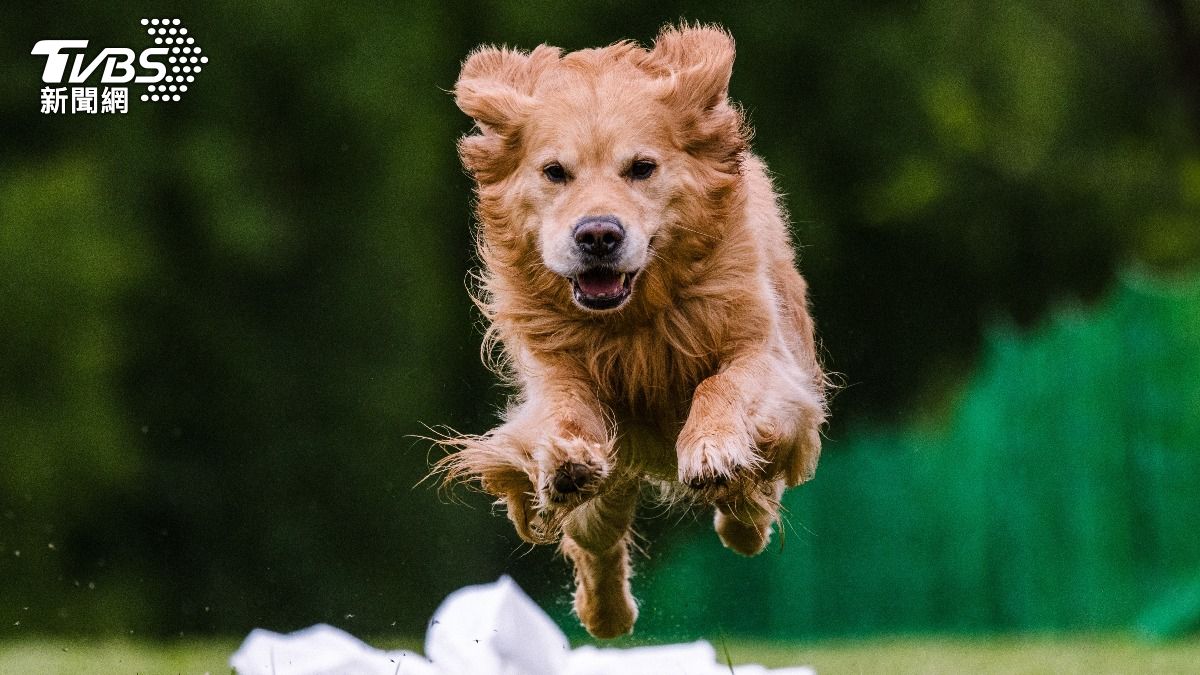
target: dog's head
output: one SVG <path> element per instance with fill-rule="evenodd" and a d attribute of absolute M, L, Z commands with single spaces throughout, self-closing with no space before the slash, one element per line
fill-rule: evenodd
<path fill-rule="evenodd" d="M 746 142 L 741 115 L 727 100 L 734 53 L 734 41 L 724 30 L 712 27 L 665 28 L 649 51 L 632 43 L 568 53 L 543 45 L 528 53 L 488 46 L 475 51 L 466 59 L 454 92 L 457 105 L 475 121 L 478 130 L 459 141 L 460 158 L 478 184 L 484 244 L 526 264 L 540 259 L 541 271 L 555 277 L 553 291 L 586 310 L 605 313 L 625 306 L 638 292 L 638 278 L 657 265 L 688 265 L 703 254 L 703 245 L 683 251 L 678 241 L 713 236 L 710 214 L 727 200 L 737 178 Z M 663 262 L 664 256 L 683 256 L 691 259 Z"/>

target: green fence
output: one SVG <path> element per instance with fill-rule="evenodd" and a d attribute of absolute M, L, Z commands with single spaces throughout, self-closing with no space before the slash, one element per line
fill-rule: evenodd
<path fill-rule="evenodd" d="M 1128 274 L 1106 301 L 1091 309 L 1063 311 L 1031 333 L 999 328 L 992 333 L 981 364 L 943 425 L 935 429 L 840 434 L 850 440 L 829 443 L 815 481 L 787 497 L 789 528 L 762 557 L 748 561 L 722 550 L 714 534 L 656 546 L 645 573 L 634 580 L 645 608 L 638 633 L 674 638 L 694 637 L 698 626 L 731 634 L 783 637 L 843 635 L 869 632 L 1098 629 L 1132 626 L 1144 614 L 1153 625 L 1157 611 L 1176 626 L 1195 626 L 1195 581 L 1200 574 L 1200 282 L 1160 284 Z"/>

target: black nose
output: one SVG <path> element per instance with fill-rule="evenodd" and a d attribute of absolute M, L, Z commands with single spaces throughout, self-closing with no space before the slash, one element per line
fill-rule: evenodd
<path fill-rule="evenodd" d="M 625 232 L 619 220 L 613 216 L 591 216 L 581 219 L 574 227 L 574 239 L 580 251 L 589 256 L 602 257 L 613 253 L 623 241 Z"/>

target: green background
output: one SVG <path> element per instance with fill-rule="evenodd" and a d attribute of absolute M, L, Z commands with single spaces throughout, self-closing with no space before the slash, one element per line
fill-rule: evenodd
<path fill-rule="evenodd" d="M 744 104 L 791 213 L 829 367 L 843 376 L 817 481 L 790 496 L 787 538 L 751 562 L 720 551 L 705 514 L 652 517 L 640 528 L 649 543 L 634 583 L 644 603 L 639 635 L 695 638 L 726 632 L 777 637 L 933 630 L 1089 629 L 1138 625 L 1155 634 L 1186 629 L 1200 601 L 1196 519 L 1200 512 L 1200 319 L 1194 279 L 1200 254 L 1200 4 L 1193 2 L 1069 3 L 1033 0 L 943 1 L 915 3 L 405 3 L 399 6 L 214 3 L 49 3 L 6 9 L 0 31 L 0 639 L 48 634 L 165 636 L 244 633 L 256 625 L 285 630 L 325 621 L 361 634 L 420 634 L 435 605 L 449 590 L 509 573 L 559 617 L 567 616 L 569 575 L 549 549 L 528 550 L 479 495 L 448 504 L 420 480 L 428 470 L 427 424 L 485 432 L 505 394 L 478 361 L 480 332 L 463 283 L 472 261 L 470 184 L 454 156 L 454 140 L 471 126 L 449 97 L 461 58 L 480 42 L 583 48 L 631 37 L 648 43 L 663 23 L 681 18 L 724 23 L 739 44 L 731 95 Z M 40 115 L 41 59 L 28 53 L 38 39 L 88 39 L 100 46 L 149 47 L 139 18 L 179 16 L 211 60 L 181 103 L 131 103 L 128 115 Z"/>

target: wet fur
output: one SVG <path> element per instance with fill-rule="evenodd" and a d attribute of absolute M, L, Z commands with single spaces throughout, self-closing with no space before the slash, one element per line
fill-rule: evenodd
<path fill-rule="evenodd" d="M 481 436 L 452 436 L 445 441 L 455 449 L 436 465 L 449 482 L 471 481 L 501 501 L 521 538 L 534 543 L 558 542 L 576 571 L 575 609 L 590 632 L 608 638 L 630 631 L 638 613 L 629 586 L 630 529 L 642 482 L 674 483 L 673 495 L 716 507 L 715 526 L 726 546 L 745 555 L 757 554 L 767 543 L 783 489 L 811 478 L 819 455 L 827 380 L 819 365 L 804 281 L 796 269 L 785 217 L 763 163 L 748 150 L 749 128 L 727 95 L 734 54 L 733 38 L 716 26 L 665 27 L 650 50 L 629 42 L 568 53 L 543 45 L 529 53 L 485 46 L 467 57 L 455 90 L 456 102 L 478 125 L 458 143 L 460 158 L 477 183 L 479 269 L 475 298 L 486 320 L 484 355 L 517 391 L 499 427 Z M 598 211 L 621 210 L 646 231 L 650 260 L 635 281 L 634 294 L 622 308 L 600 314 L 574 304 L 569 283 L 546 266 L 547 242 L 555 242 L 563 219 Z M 660 183 L 629 186 L 601 173 L 561 193 L 540 183 L 539 153 L 559 149 L 588 166 L 605 166 L 618 147 L 641 141 L 662 159 Z M 554 487 L 555 471 L 570 463 L 586 465 L 591 479 L 576 493 L 558 494 Z"/>

